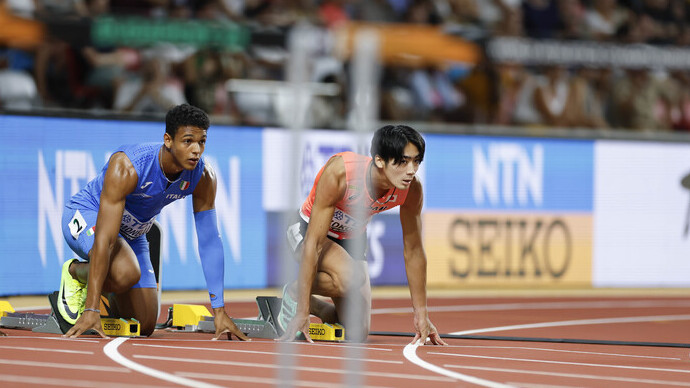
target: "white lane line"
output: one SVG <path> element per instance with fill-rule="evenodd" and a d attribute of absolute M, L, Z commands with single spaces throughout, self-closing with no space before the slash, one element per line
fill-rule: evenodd
<path fill-rule="evenodd" d="M 161 385 L 149 386 L 151 385 L 132 384 L 128 384 L 120 382 L 116 382 L 85 380 L 81 377 L 78 379 L 62 379 L 53 377 L 47 378 L 34 376 L 18 375 L 8 375 L 0 374 L 0 380 L 4 383 L 21 383 L 22 386 L 31 384 L 41 386 L 39 387 L 52 386 L 79 387 L 104 388 L 161 388 Z"/>
<path fill-rule="evenodd" d="M 604 364 L 585 363 L 560 361 L 517 358 L 507 357 L 485 356 L 445 353 L 433 352 L 429 352 L 428 354 L 444 355 L 445 356 L 470 358 L 487 359 L 496 360 L 539 363 L 546 364 L 571 365 L 608 368 L 651 371 L 660 372 L 689 373 L 690 375 L 690 369 L 685 370 L 681 369 L 655 368 L 650 367 Z"/>
<path fill-rule="evenodd" d="M 162 348 L 179 349 L 209 351 L 232 352 L 247 354 L 279 355 L 285 355 L 295 357 L 300 357 L 324 359 L 347 360 L 356 360 L 351 358 L 336 356 L 331 356 L 307 354 L 300 354 L 296 353 L 292 354 L 287 354 L 279 352 L 259 351 L 250 350 L 232 349 L 207 348 L 201 347 L 186 347 L 165 345 L 143 344 L 134 344 L 134 346 L 153 347 Z M 403 364 L 403 361 L 392 360 L 366 359 L 358 358 L 357 361 L 376 363 Z"/>
<path fill-rule="evenodd" d="M 150 376 L 156 378 L 181 385 L 192 387 L 217 388 L 220 386 L 205 383 L 198 381 L 189 379 L 171 374 L 142 365 L 126 358 L 119 353 L 118 347 L 128 339 L 127 337 L 119 337 L 109 342 L 103 349 L 104 353 L 115 362 L 125 367 Z"/>
<path fill-rule="evenodd" d="M 534 383 L 516 382 L 508 382 L 506 383 L 519 388 L 579 388 L 581 387 L 573 386 L 556 385 L 550 384 L 538 384 Z"/>
<path fill-rule="evenodd" d="M 500 331 L 533 328 L 550 327 L 583 325 L 617 323 L 625 323 L 655 321 L 690 320 L 690 315 L 667 315 L 663 316 L 653 316 L 633 317 L 613 318 L 574 320 L 554 322 L 547 322 L 527 324 L 478 329 L 462 331 L 450 333 L 456 335 L 462 335 Z M 403 353 L 406 358 L 419 366 L 443 375 L 449 376 L 456 373 L 425 361 L 418 357 L 416 353 L 418 345 L 409 344 L 404 348 Z M 474 378 L 470 376 L 457 374 L 466 378 Z"/>
<path fill-rule="evenodd" d="M 449 368 L 478 370 L 495 372 L 518 373 L 523 374 L 538 375 L 558 377 L 578 378 L 582 379 L 601 380 L 615 381 L 635 383 L 652 384 L 660 384 L 682 386 L 690 387 L 690 382 L 646 379 L 633 378 L 609 376 L 585 374 L 580 374 L 556 372 L 551 372 L 537 371 L 518 369 L 488 367 L 472 366 L 464 366 L 447 364 L 443 366 Z"/>
<path fill-rule="evenodd" d="M 676 357 L 662 357 L 638 355 L 634 355 L 613 353 L 591 352 L 567 350 L 562 350 L 543 348 L 508 346 L 488 346 L 484 345 L 480 346 L 472 345 L 455 345 L 454 348 L 476 348 L 484 350 L 499 349 L 503 349 L 512 350 L 510 349 L 529 350 L 551 352 L 571 353 L 578 354 L 600 355 L 618 357 L 638 358 L 649 359 L 668 360 L 679 361 L 683 359 Z"/>
<path fill-rule="evenodd" d="M 113 367 L 98 365 L 70 364 L 59 362 L 50 362 L 30 361 L 10 359 L 0 359 L 0 364 L 15 365 L 48 368 L 73 369 L 78 370 L 99 371 L 128 373 L 131 371 L 125 368 Z"/>
<path fill-rule="evenodd" d="M 175 357 L 154 356 L 142 355 L 134 355 L 134 358 L 148 359 L 153 360 L 203 364 L 221 365 L 275 369 L 282 368 L 278 365 L 261 363 L 239 362 L 224 360 L 210 360 L 194 359 Z M 450 382 L 455 380 L 436 376 L 412 374 L 390 373 L 384 372 L 362 371 L 355 372 L 365 376 L 382 377 L 404 379 L 414 379 L 428 381 L 435 381 Z M 345 369 L 322 368 L 312 367 L 295 366 L 291 369 L 298 371 L 341 374 L 353 373 Z"/>
<path fill-rule="evenodd" d="M 586 325 L 594 325 L 616 323 L 631 323 L 642 322 L 665 321 L 679 321 L 690 320 L 690 315 L 662 315 L 658 316 L 643 316 L 629 317 L 607 318 L 589 319 L 545 322 L 495 327 L 461 331 L 450 333 L 454 335 L 462 335 L 512 330 L 539 328 Z"/>
<path fill-rule="evenodd" d="M 419 344 L 408 344 L 403 351 L 403 355 L 411 362 L 423 368 L 442 375 L 458 380 L 486 387 L 495 388 L 502 388 L 509 387 L 511 386 L 499 383 L 451 371 L 425 361 L 418 357 L 416 350 Z"/>
<path fill-rule="evenodd" d="M 68 350 L 64 349 L 40 348 L 32 347 L 10 346 L 0 346 L 0 348 L 4 349 L 21 350 L 33 351 L 52 352 L 66 353 L 75 354 L 87 354 L 91 355 L 95 353 L 91 351 Z"/>
<path fill-rule="evenodd" d="M 228 381 L 235 381 L 245 384 L 263 384 L 275 386 L 284 386 L 284 381 L 278 379 L 258 377 L 227 375 L 190 372 L 176 372 L 176 375 L 193 378 L 217 380 Z M 346 386 L 342 384 L 332 383 L 328 383 L 320 381 L 290 380 L 290 386 L 325 388 L 345 388 Z M 384 387 L 368 386 L 364 386 L 361 388 L 382 388 Z"/>
<path fill-rule="evenodd" d="M 27 336 L 8 336 L 2 340 L 6 342 L 15 339 L 30 339 L 35 340 L 37 339 L 46 340 L 69 341 L 83 343 L 99 343 L 103 341 L 77 338 L 65 338 L 61 336 L 55 337 L 49 337 Z"/>
<path fill-rule="evenodd" d="M 565 302 L 540 302 L 518 303 L 506 303 L 467 305 L 439 306 L 432 306 L 428 307 L 428 312 L 448 312 L 471 311 L 490 311 L 521 310 L 580 309 L 614 309 L 637 308 L 683 308 L 690 307 L 690 301 L 685 300 L 673 301 L 659 300 L 619 301 L 615 300 L 613 301 L 587 301 Z M 396 308 L 381 308 L 372 310 L 372 314 L 408 313 L 413 311 L 411 307 L 398 307 Z"/>

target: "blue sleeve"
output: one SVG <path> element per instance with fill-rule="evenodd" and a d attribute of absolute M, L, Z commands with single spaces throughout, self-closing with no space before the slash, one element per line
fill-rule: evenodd
<path fill-rule="evenodd" d="M 217 225 L 216 209 L 211 209 L 205 211 L 194 213 L 195 223 L 198 241 L 198 249 L 205 278 L 209 292 L 212 308 L 224 307 L 224 251 Z"/>

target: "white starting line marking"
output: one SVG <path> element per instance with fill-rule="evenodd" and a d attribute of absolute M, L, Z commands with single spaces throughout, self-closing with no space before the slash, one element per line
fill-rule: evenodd
<path fill-rule="evenodd" d="M 533 328 L 554 327 L 586 325 L 616 323 L 648 322 L 657 321 L 690 320 L 690 315 L 666 315 L 662 316 L 649 316 L 629 317 L 613 318 L 591 319 L 550 322 L 506 326 L 462 331 L 450 333 L 456 335 L 462 335 L 501 331 Z M 403 353 L 407 359 L 423 368 L 427 369 L 446 376 L 457 378 L 461 380 L 471 382 L 467 379 L 476 379 L 474 377 L 451 371 L 425 361 L 418 357 L 416 353 L 418 345 L 409 344 L 404 348 Z M 481 379 L 474 384 L 489 387 L 496 387 L 498 383 Z M 462 355 L 452 354 L 458 356 L 474 357 L 467 355 Z M 682 371 L 685 373 L 690 373 L 690 371 Z"/>
<path fill-rule="evenodd" d="M 219 388 L 219 386 L 206 383 L 171 374 L 145 366 L 130 360 L 121 355 L 118 351 L 118 347 L 128 339 L 127 337 L 119 337 L 109 342 L 103 349 L 105 354 L 115 362 L 125 367 L 150 376 L 156 378 L 181 385 L 192 387 L 215 388 Z"/>

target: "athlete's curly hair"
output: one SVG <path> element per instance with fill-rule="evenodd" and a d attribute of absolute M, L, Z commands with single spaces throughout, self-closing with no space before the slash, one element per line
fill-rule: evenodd
<path fill-rule="evenodd" d="M 166 123 L 166 133 L 174 138 L 178 129 L 184 126 L 191 126 L 200 128 L 206 130 L 210 127 L 210 121 L 208 115 L 201 109 L 188 104 L 182 104 L 174 107 L 167 112 L 165 121 Z"/>
<path fill-rule="evenodd" d="M 421 135 L 414 129 L 405 125 L 387 125 L 378 129 L 375 133 L 372 139 L 370 151 L 372 157 L 379 155 L 386 163 L 392 159 L 394 164 L 402 162 L 404 149 L 408 143 L 414 144 L 417 148 L 419 152 L 419 161 L 423 160 L 425 149 L 425 142 Z"/>

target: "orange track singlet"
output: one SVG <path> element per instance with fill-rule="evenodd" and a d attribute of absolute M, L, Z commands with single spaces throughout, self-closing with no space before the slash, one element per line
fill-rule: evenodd
<path fill-rule="evenodd" d="M 345 164 L 347 188 L 344 197 L 337 203 L 329 230 L 328 235 L 338 239 L 345 239 L 358 236 L 365 232 L 367 225 L 373 215 L 400 205 L 404 203 L 409 189 L 402 190 L 395 188 L 391 189 L 378 199 L 372 199 L 366 186 L 368 170 L 373 158 L 351 152 L 343 152 L 334 155 L 330 158 L 338 156 L 342 158 Z M 301 217 L 307 222 L 309 221 L 318 183 L 326 165 L 323 166 L 317 174 L 312 188 L 307 198 L 301 207 L 300 212 Z"/>

